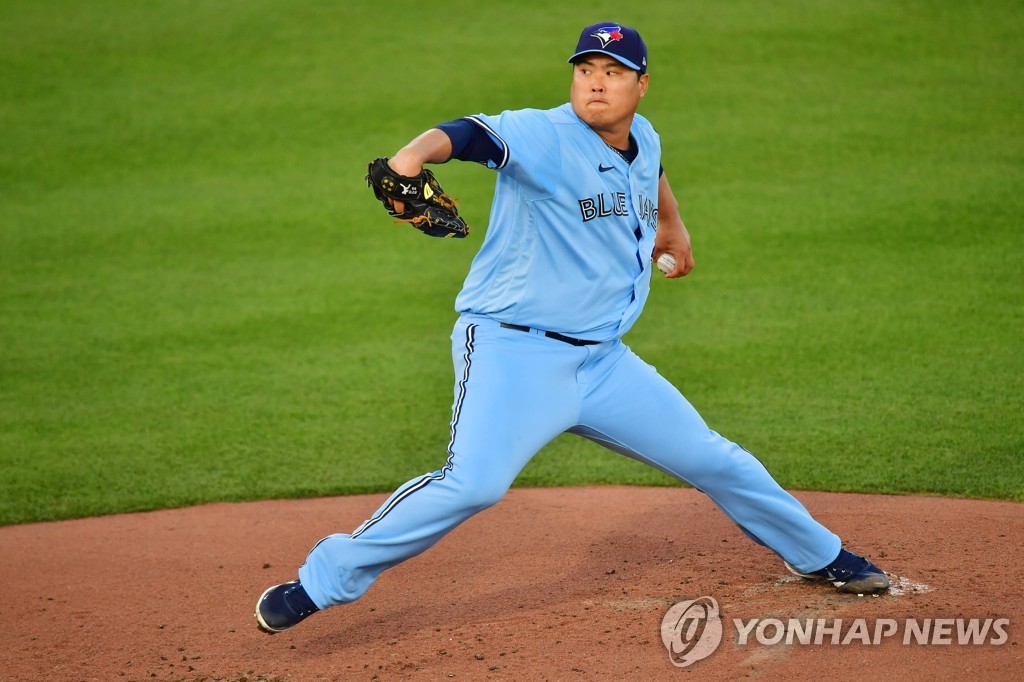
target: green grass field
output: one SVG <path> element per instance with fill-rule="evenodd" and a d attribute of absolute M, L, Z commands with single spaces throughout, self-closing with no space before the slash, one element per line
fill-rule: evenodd
<path fill-rule="evenodd" d="M 410 0 L 371 2 L 0 0 L 0 524 L 231 500 L 385 491 L 444 462 L 451 397 L 450 334 L 455 296 L 485 230 L 493 175 L 475 164 L 448 164 L 440 174 L 475 230 L 468 241 L 430 240 L 387 221 L 362 181 L 366 163 L 441 121 L 471 113 L 559 105 L 568 97 L 568 56 L 582 25 L 610 17 L 639 27 L 650 47 L 652 85 L 641 109 L 662 133 L 665 165 L 694 238 L 697 270 L 682 282 L 655 281 L 648 311 L 626 340 L 685 393 L 713 427 L 755 451 L 785 487 L 1024 499 L 1024 80 L 1024 13 L 1014 3 L 937 1 L 645 2 L 623 14 L 621 3 L 599 2 L 590 10 L 538 2 L 448 2 L 433 10 Z M 539 454 L 518 480 L 519 485 L 598 483 L 673 484 L 666 476 L 575 438 L 561 437 Z"/>

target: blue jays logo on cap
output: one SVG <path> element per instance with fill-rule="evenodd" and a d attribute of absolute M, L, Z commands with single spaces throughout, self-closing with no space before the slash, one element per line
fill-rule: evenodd
<path fill-rule="evenodd" d="M 621 32 L 621 27 L 617 26 L 607 26 L 599 29 L 590 35 L 597 38 L 601 41 L 601 47 L 603 48 L 613 41 L 618 41 L 622 40 L 623 36 Z"/>
<path fill-rule="evenodd" d="M 643 74 L 647 72 L 647 48 L 639 33 L 634 29 L 615 22 L 601 22 L 590 25 L 582 31 L 574 54 L 569 58 L 569 62 L 574 62 L 580 55 L 590 52 L 596 52 L 610 56 L 624 65 Z"/>

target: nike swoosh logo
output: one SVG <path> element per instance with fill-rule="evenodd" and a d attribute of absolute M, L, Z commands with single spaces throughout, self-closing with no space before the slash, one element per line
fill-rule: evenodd
<path fill-rule="evenodd" d="M 599 164 L 598 170 L 603 173 L 614 169 L 614 166 L 604 167 L 603 164 Z"/>

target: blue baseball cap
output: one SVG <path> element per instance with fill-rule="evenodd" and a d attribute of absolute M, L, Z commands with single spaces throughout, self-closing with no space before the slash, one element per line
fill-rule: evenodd
<path fill-rule="evenodd" d="M 647 47 L 637 31 L 632 28 L 613 22 L 600 22 L 586 27 L 581 33 L 575 52 L 568 60 L 572 64 L 582 54 L 596 52 L 610 56 L 626 66 L 643 74 L 647 72 Z"/>

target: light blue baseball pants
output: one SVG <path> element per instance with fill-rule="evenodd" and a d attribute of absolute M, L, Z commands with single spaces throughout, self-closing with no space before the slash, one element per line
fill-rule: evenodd
<path fill-rule="evenodd" d="M 383 571 L 426 550 L 463 521 L 498 502 L 533 455 L 562 432 L 576 433 L 683 480 L 708 495 L 750 538 L 769 547 L 801 571 L 809 572 L 827 566 L 840 551 L 840 539 L 812 518 L 803 506 L 779 486 L 755 456 L 711 430 L 679 391 L 619 340 L 586 346 L 574 346 L 536 333 L 504 328 L 493 319 L 464 315 L 456 324 L 452 337 L 456 381 L 447 460 L 441 470 L 416 478 L 401 486 L 375 513 L 351 534 L 334 534 L 318 542 L 298 571 L 301 583 L 320 609 L 360 598 Z"/>

